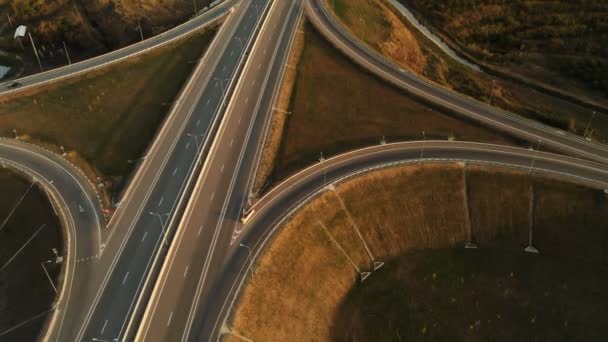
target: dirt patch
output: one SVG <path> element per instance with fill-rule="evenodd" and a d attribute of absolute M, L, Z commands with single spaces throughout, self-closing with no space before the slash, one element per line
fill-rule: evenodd
<path fill-rule="evenodd" d="M 36 339 L 54 300 L 56 295 L 48 277 L 55 283 L 62 264 L 55 263 L 54 248 L 59 256 L 63 255 L 63 243 L 60 223 L 43 191 L 25 179 L 5 169 L 0 169 L 0 240 L 0 269 L 0 301 L 0 340 L 13 341 L 32 341 Z M 11 332 L 6 331 L 24 322 L 28 322 Z M 49 277 L 45 273 L 45 268 Z"/>
<path fill-rule="evenodd" d="M 466 301 L 473 307 L 463 318 L 455 317 L 445 324 L 467 324 L 459 327 L 468 334 L 470 323 L 474 334 L 486 334 L 487 317 L 482 315 L 498 297 L 495 290 L 484 290 L 486 282 L 505 280 L 506 266 L 520 265 L 512 270 L 521 283 L 508 283 L 522 292 L 514 299 L 524 301 L 537 295 L 537 290 L 557 291 L 558 282 L 548 289 L 550 279 L 564 280 L 573 292 L 563 291 L 529 304 L 529 308 L 536 310 L 550 303 L 549 298 L 569 298 L 558 305 L 546 306 L 546 313 L 524 310 L 513 305 L 498 308 L 494 314 L 503 312 L 511 320 L 500 324 L 515 330 L 498 332 L 519 337 L 516 323 L 521 319 L 527 320 L 528 328 L 535 312 L 538 328 L 527 331 L 534 336 L 553 336 L 554 332 L 541 328 L 556 323 L 555 329 L 564 329 L 564 319 L 575 326 L 570 332 L 574 340 L 595 334 L 575 327 L 585 319 L 562 315 L 569 304 L 579 302 L 575 312 L 583 312 L 595 305 L 603 311 L 608 307 L 606 302 L 593 301 L 588 298 L 603 299 L 592 294 L 577 297 L 581 292 L 579 284 L 587 286 L 586 290 L 599 289 L 606 280 L 604 272 L 598 286 L 586 284 L 586 280 L 599 279 L 585 270 L 605 268 L 608 232 L 605 222 L 608 214 L 608 198 L 603 192 L 535 175 L 528 177 L 526 172 L 467 165 L 466 183 L 462 164 L 423 164 L 398 167 L 371 172 L 339 184 L 336 192 L 325 191 L 292 217 L 284 225 L 255 266 L 255 275 L 241 294 L 231 325 L 234 331 L 252 340 L 332 341 L 336 323 L 337 310 L 353 287 L 363 287 L 352 291 L 366 291 L 368 282 L 359 283 L 359 272 L 371 271 L 372 261 L 388 261 L 416 250 L 462 247 L 467 240 L 468 230 L 463 187 L 468 189 L 472 235 L 480 247 L 517 255 L 514 259 L 501 257 L 477 258 L 476 262 L 487 269 L 484 259 L 497 267 L 495 273 L 480 274 L 479 292 L 466 294 Z M 535 192 L 533 245 L 550 261 L 550 269 L 558 273 L 560 263 L 581 265 L 577 274 L 566 274 L 577 267 L 566 267 L 559 273 L 540 274 L 544 260 L 526 269 L 523 247 L 528 244 L 529 223 L 522 203 L 529 203 L 527 188 L 531 185 Z M 396 270 L 388 265 L 372 273 L 369 280 L 377 276 L 400 280 Z M 400 301 L 399 289 L 386 288 L 385 297 L 371 298 L 382 303 L 392 302 L 391 296 Z M 447 310 L 442 303 L 424 303 L 423 312 Z M 386 316 L 376 331 L 392 321 L 400 323 L 398 316 Z M 416 332 L 404 331 L 404 336 L 418 336 L 424 326 L 414 324 Z M 566 249 L 558 241 L 571 241 L 578 249 Z M 424 315 L 428 333 L 439 316 L 429 320 Z M 580 206 L 562 200 L 570 196 L 580 201 Z M 411 288 L 419 288 L 429 284 L 419 279 Z M 450 263 L 438 262 L 432 265 L 450 267 Z M 534 290 L 524 291 L 528 283 L 529 278 Z M 354 318 L 373 322 L 376 318 L 364 317 Z M 442 292 L 431 292 L 432 298 L 439 298 Z M 559 219 L 567 225 L 551 225 Z M 581 281 L 568 282 L 579 274 Z M 482 329 L 478 329 L 476 320 L 481 320 Z M 491 300 L 481 294 L 489 294 L 493 292 Z M 389 312 L 395 307 L 382 307 Z"/>

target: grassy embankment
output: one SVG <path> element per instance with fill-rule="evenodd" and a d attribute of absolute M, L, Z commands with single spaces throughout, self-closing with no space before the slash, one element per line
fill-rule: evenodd
<path fill-rule="evenodd" d="M 449 139 L 515 144 L 515 141 L 479 125 L 432 107 L 411 97 L 406 93 L 392 87 L 355 65 L 329 44 L 307 23 L 289 64 L 296 67 L 295 73 L 290 67 L 277 104 L 281 111 L 275 111 L 256 181 L 256 191 L 271 183 L 284 178 L 293 172 L 317 160 L 321 153 L 326 157 L 356 148 L 376 144 L 384 137 L 389 141 L 423 140 L 423 130 L 427 139 Z M 283 111 L 292 112 L 286 115 Z"/>
<path fill-rule="evenodd" d="M 328 191 L 318 196 L 285 223 L 255 265 L 255 274 L 243 291 L 234 311 L 231 326 L 234 332 L 257 341 L 320 341 L 353 339 L 364 340 L 372 334 L 375 340 L 406 340 L 513 340 L 514 335 L 521 340 L 593 340 L 606 335 L 604 318 L 608 312 L 608 299 L 601 291 L 607 284 L 608 199 L 603 192 L 538 176 L 529 177 L 525 172 L 468 165 L 466 174 L 473 240 L 482 248 L 476 251 L 460 250 L 467 236 L 463 166 L 455 164 L 424 164 L 422 168 L 413 165 L 375 171 L 337 185 L 337 193 Z M 364 272 L 373 266 L 347 215 L 350 215 L 374 257 L 387 263 L 361 284 L 353 266 L 330 238 L 330 234 L 340 244 L 354 264 Z M 522 249 L 528 244 L 530 200 L 534 192 L 533 244 L 542 255 L 525 254 Z"/>
<path fill-rule="evenodd" d="M 371 47 L 397 64 L 438 84 L 486 103 L 492 98 L 492 104 L 521 115 L 564 130 L 583 135 L 593 114 L 593 110 L 563 99 L 536 90 L 521 83 L 475 71 L 455 61 L 424 36 L 384 0 L 335 0 L 335 12 L 338 19 L 356 36 L 362 39 Z M 608 141 L 608 117 L 599 112 L 594 118 L 587 136 L 604 142 Z M 552 85 L 562 87 L 565 83 L 554 81 Z M 573 95 L 565 85 L 563 91 Z M 466 25 L 462 30 L 468 29 L 472 25 Z M 331 8 L 332 0 L 326 0 Z M 512 35 L 505 32 L 504 37 Z M 494 80 L 496 85 L 492 93 Z M 531 75 L 529 70 L 525 75 Z"/>
<path fill-rule="evenodd" d="M 14 128 L 22 139 L 30 140 L 56 150 L 63 145 L 68 153 L 68 158 L 82 168 L 93 181 L 98 176 L 102 178 L 110 194 L 117 194 L 135 164 L 129 161 L 138 159 L 154 137 L 157 130 L 196 63 L 205 50 L 215 33 L 215 29 L 211 29 L 161 49 L 88 74 L 24 94 L 0 99 L 0 135 L 12 137 Z"/>
<path fill-rule="evenodd" d="M 63 245 L 60 223 L 43 191 L 36 186 L 32 187 L 29 181 L 4 169 L 0 169 L 0 240 L 0 299 L 0 340 L 13 341 L 31 341 L 35 340 L 45 320 L 46 312 L 51 306 L 55 297 L 55 292 L 40 263 L 53 259 L 53 262 L 44 263 L 51 279 L 55 282 L 62 265 L 54 263 L 55 255 L 51 249 L 56 248 L 58 255 L 62 255 Z M 4 334 L 7 330 L 31 319 L 28 323 L 11 332 Z M 19 253 L 20 247 L 25 246 Z M 29 244 L 25 245 L 31 237 Z M 22 202 L 18 203 L 23 196 Z M 14 212 L 10 215 L 14 207 Z M 7 219 L 6 223 L 1 225 Z"/>

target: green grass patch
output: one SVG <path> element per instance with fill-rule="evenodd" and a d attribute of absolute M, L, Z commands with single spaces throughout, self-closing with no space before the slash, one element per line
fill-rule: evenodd
<path fill-rule="evenodd" d="M 50 86 L 43 91 L 0 102 L 0 135 L 11 136 L 14 128 L 21 135 L 27 135 L 36 141 L 59 146 L 65 146 L 65 150 L 74 150 L 106 177 L 111 177 L 116 185 L 129 174 L 133 166 L 128 160 L 138 159 L 154 137 L 168 110 L 215 34 L 215 28 L 187 38 L 164 48 L 81 77 Z"/>
<path fill-rule="evenodd" d="M 63 244 L 60 224 L 45 194 L 27 180 L 5 169 L 0 169 L 0 225 L 8 218 L 4 226 L 0 227 L 0 267 L 4 266 L 12 257 L 16 256 L 0 273 L 0 333 L 37 315 L 50 308 L 56 295 L 40 263 L 55 258 L 51 248 L 57 249 L 58 254 L 62 256 Z M 46 314 L 38 318 L 6 335 L 1 336 L 0 340 L 15 341 L 31 341 L 35 340 L 45 320 Z M 54 282 L 60 271 L 61 265 L 52 262 L 44 264 Z M 19 250 L 43 224 L 45 225 L 26 247 L 16 254 Z M 18 203 L 23 196 L 22 202 Z"/>

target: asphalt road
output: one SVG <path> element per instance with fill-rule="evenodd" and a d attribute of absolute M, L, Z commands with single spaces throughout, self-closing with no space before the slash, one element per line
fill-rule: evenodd
<path fill-rule="evenodd" d="M 601 164 L 579 159 L 525 149 L 478 143 L 439 141 L 426 141 L 388 144 L 361 149 L 337 156 L 311 166 L 278 185 L 253 206 L 256 213 L 245 226 L 241 227 L 242 233 L 226 253 L 227 262 L 223 266 L 220 277 L 213 293 L 213 315 L 209 317 L 207 324 L 213 337 L 205 340 L 214 340 L 218 334 L 230 334 L 230 320 L 234 305 L 243 286 L 252 273 L 250 268 L 263 252 L 265 247 L 284 220 L 317 194 L 325 190 L 329 185 L 360 173 L 379 168 L 409 163 L 418 163 L 424 148 L 422 168 L 426 163 L 443 162 L 460 162 L 491 165 L 517 169 L 529 172 L 547 174 L 570 181 L 601 189 L 608 189 L 608 168 Z M 239 244 L 243 244 L 252 249 L 251 260 L 247 248 L 238 248 Z"/>
<path fill-rule="evenodd" d="M 204 27 L 208 27 L 221 20 L 228 12 L 239 0 L 226 0 L 221 3 L 191 20 L 174 28 L 135 44 L 89 59 L 76 63 L 18 79 L 0 83 L 0 96 L 47 84 L 86 73 L 92 70 L 102 67 L 107 66 L 143 53 L 169 43 L 178 39 L 182 39 Z M 17 80 L 22 85 L 14 89 L 7 87 Z"/>
<path fill-rule="evenodd" d="M 83 266 L 83 260 L 99 253 L 101 233 L 106 224 L 102 211 L 102 205 L 94 186 L 78 168 L 59 155 L 22 141 L 2 138 L 0 142 L 0 166 L 12 169 L 24 174 L 39 184 L 45 191 L 63 227 L 64 254 L 63 265 L 57 286 L 61 290 L 55 301 L 55 305 L 61 305 L 65 300 L 73 287 L 77 285 L 74 280 L 74 274 L 87 274 L 87 268 Z"/>
<path fill-rule="evenodd" d="M 360 42 L 357 38 L 352 36 L 342 25 L 337 22 L 329 11 L 324 0 L 307 0 L 307 11 L 308 17 L 313 24 L 330 42 L 354 61 L 377 76 L 408 92 L 460 115 L 464 116 L 496 129 L 526 140 L 535 142 L 540 139 L 543 146 L 572 155 L 608 164 L 608 146 L 601 144 L 587 141 L 581 137 L 516 115 L 468 98 L 431 83 L 389 62 L 379 54 Z"/>
<path fill-rule="evenodd" d="M 301 1 L 274 1 L 254 49 L 251 53 L 225 116 L 223 128 L 218 134 L 180 226 L 172 247 L 166 259 L 136 339 L 144 341 L 208 341 L 213 339 L 212 319 L 218 308 L 213 288 L 224 275 L 223 266 L 234 247 L 232 243 L 239 230 L 242 209 L 246 204 L 257 158 L 273 109 L 273 102 L 296 29 L 296 25 L 302 14 Z M 259 0 L 261 7 L 269 1 Z"/>
<path fill-rule="evenodd" d="M 254 5 L 253 12 L 248 4 L 242 3 L 223 25 L 194 77 L 187 87 L 175 112 L 170 115 L 168 120 L 149 152 L 113 218 L 108 229 L 111 233 L 106 238 L 102 258 L 96 261 L 94 276 L 82 280 L 81 292 L 70 297 L 77 299 L 70 305 L 59 334 L 52 339 L 60 341 L 69 340 L 115 340 L 123 337 L 138 298 L 156 255 L 162 253 L 164 232 L 178 211 L 182 196 L 188 193 L 188 183 L 192 178 L 197 164 L 204 157 L 201 153 L 213 139 L 213 131 L 219 120 L 230 88 L 244 59 L 242 52 L 260 19 Z"/>

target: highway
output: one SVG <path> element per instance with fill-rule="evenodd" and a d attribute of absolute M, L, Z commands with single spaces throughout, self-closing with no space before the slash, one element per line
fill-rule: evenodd
<path fill-rule="evenodd" d="M 170 341 L 211 340 L 210 330 L 206 326 L 218 307 L 213 289 L 224 274 L 222 267 L 233 248 L 232 241 L 253 180 L 254 169 L 273 108 L 273 101 L 280 84 L 280 80 L 303 8 L 300 1 L 274 1 L 264 25 L 258 37 L 226 113 L 223 128 L 218 134 L 185 213 L 160 275 L 142 322 L 136 340 L 147 341 Z"/>
<path fill-rule="evenodd" d="M 308 0 L 306 8 L 308 16 L 312 24 L 336 47 L 352 60 L 382 79 L 414 95 L 432 103 L 443 107 L 457 114 L 474 120 L 487 126 L 523 139 L 534 142 L 541 140 L 542 146 L 571 155 L 604 163 L 608 163 L 608 147 L 602 144 L 587 141 L 581 137 L 496 108 L 443 88 L 407 71 L 400 68 L 387 60 L 354 37 L 339 23 L 335 19 L 328 9 L 324 0 Z"/>
<path fill-rule="evenodd" d="M 127 330 L 132 314 L 137 312 L 136 307 L 157 256 L 161 256 L 166 245 L 167 231 L 173 226 L 172 222 L 179 214 L 199 165 L 212 141 L 231 88 L 236 81 L 245 56 L 242 52 L 247 49 L 256 29 L 263 18 L 263 8 L 254 0 L 253 4 L 242 2 L 225 21 L 194 75 L 182 94 L 181 99 L 149 151 L 110 223 L 102 257 L 96 263 L 94 275 L 80 281 L 89 286 L 82 286 L 80 293 L 70 297 L 78 300 L 68 304 L 69 319 L 63 319 L 59 332 L 51 338 L 58 341 L 71 340 L 119 340 L 129 334 Z"/>
<path fill-rule="evenodd" d="M 240 1 L 238 0 L 226 0 L 221 3 L 193 19 L 160 34 L 149 38 L 142 41 L 102 55 L 73 64 L 57 68 L 25 77 L 0 83 L 0 96 L 19 92 L 25 90 L 59 81 L 86 73 L 99 68 L 104 67 L 141 54 L 185 37 L 205 27 L 208 27 L 218 23 L 229 13 L 230 8 Z M 15 80 L 21 84 L 18 88 L 8 88 Z"/>
<path fill-rule="evenodd" d="M 229 320 L 232 307 L 247 276 L 250 250 L 256 258 L 283 219 L 330 183 L 373 168 L 418 161 L 424 147 L 424 162 L 455 161 L 492 164 L 554 174 L 598 188 L 608 188 L 608 148 L 452 93 L 394 66 L 356 40 L 335 21 L 321 0 L 306 0 L 306 6 L 299 0 L 282 1 L 260 0 L 228 0 L 213 10 L 167 33 L 159 42 L 127 52 L 119 50 L 90 63 L 62 68 L 23 79 L 24 88 L 57 81 L 139 53 L 191 32 L 197 27 L 221 18 L 224 23 L 191 77 L 140 165 L 107 228 L 99 229 L 97 236 L 78 234 L 77 241 L 94 241 L 75 248 L 66 273 L 73 274 L 53 313 L 45 339 L 52 341 L 114 341 L 132 338 L 136 332 L 138 341 L 210 341 L 229 331 Z M 350 152 L 311 166 L 278 185 L 253 205 L 256 214 L 244 227 L 239 220 L 246 204 L 289 51 L 305 6 L 310 20 L 328 40 L 358 64 L 389 82 L 415 95 L 454 112 L 529 141 L 542 141 L 542 146 L 574 155 L 581 159 L 516 148 L 476 143 L 434 141 L 388 144 Z M 67 180 L 49 182 L 49 188 L 61 186 L 56 198 L 67 198 L 65 205 L 71 211 L 64 216 L 80 219 L 69 229 L 74 234 L 94 226 L 92 215 L 100 210 L 87 189 L 75 198 L 76 183 Z M 28 152 L 8 152 L 11 145 L 0 142 L 0 158 L 9 161 L 21 160 Z M 87 195 L 92 203 L 81 213 L 74 211 L 74 203 L 85 202 Z M 38 165 L 21 165 L 33 169 L 49 169 L 49 161 L 37 161 Z M 162 264 L 157 280 L 155 270 Z"/>
<path fill-rule="evenodd" d="M 330 182 L 373 168 L 400 163 L 417 162 L 423 145 L 425 162 L 440 161 L 461 161 L 527 169 L 534 165 L 534 172 L 553 173 L 591 186 L 605 188 L 608 184 L 608 169 L 601 163 L 552 154 L 494 145 L 454 142 L 419 142 L 384 145 L 352 152 L 315 165 L 280 184 L 253 206 L 255 213 L 251 222 L 244 226 L 238 221 L 249 197 L 250 184 L 268 119 L 273 110 L 273 95 L 284 65 L 285 52 L 275 59 L 263 56 L 274 48 L 282 52 L 290 40 L 288 27 L 295 27 L 294 2 L 275 2 L 268 19 L 268 29 L 263 29 L 260 36 L 261 44 L 251 53 L 249 69 L 245 70 L 226 113 L 224 130 L 220 130 L 188 205 L 160 274 L 137 335 L 137 340 L 154 341 L 211 341 L 230 331 L 228 320 L 233 303 L 248 273 L 249 249 L 257 256 L 266 240 L 285 217 L 321 189 L 325 181 Z M 373 54 L 362 50 L 351 57 L 386 79 L 433 102 L 511 134 L 531 141 L 542 140 L 543 145 L 602 162 L 608 161 L 605 148 L 581 139 L 517 117 L 455 95 L 375 59 Z M 337 46 L 345 43 L 340 39 L 353 39 L 346 35 L 332 35 L 331 27 L 316 25 Z M 315 11 L 308 1 L 309 16 L 314 21 Z M 260 89 L 259 82 L 268 82 Z"/>

